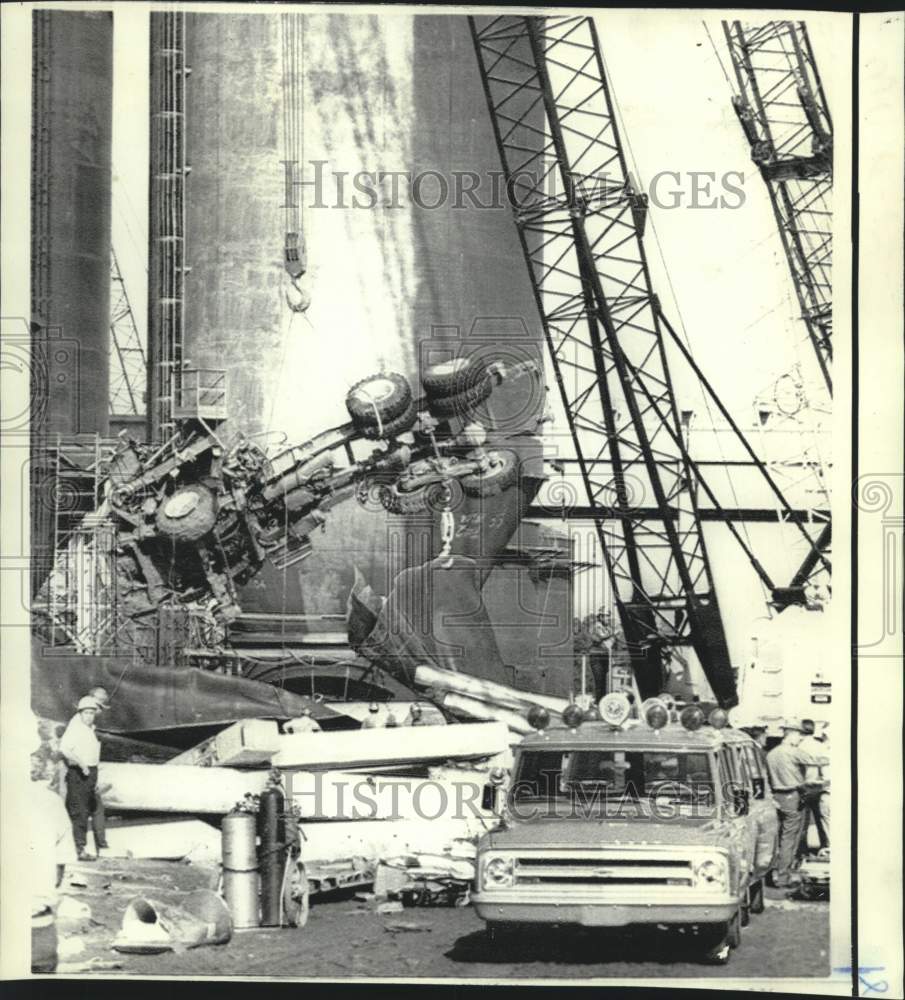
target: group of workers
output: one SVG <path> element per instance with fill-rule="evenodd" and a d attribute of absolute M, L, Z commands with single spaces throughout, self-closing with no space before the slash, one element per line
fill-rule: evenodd
<path fill-rule="evenodd" d="M 382 728 L 391 728 L 400 726 L 418 726 L 426 724 L 423 708 L 417 701 L 412 703 L 407 714 L 401 723 L 396 718 L 392 711 L 381 711 L 380 705 L 376 702 L 370 702 L 368 712 L 361 723 L 361 729 Z M 322 731 L 322 727 L 313 716 L 310 709 L 305 709 L 299 717 L 290 720 L 283 725 L 283 732 L 293 734 Z"/>
<path fill-rule="evenodd" d="M 808 830 L 813 820 L 821 849 L 829 847 L 829 750 L 826 728 L 818 733 L 814 720 L 787 720 L 782 727 L 782 739 L 766 755 L 767 772 L 779 821 L 779 839 L 773 885 L 780 888 L 797 886 L 802 879 L 795 872 L 796 861 L 808 851 Z M 754 734 L 756 739 L 765 741 L 766 730 Z"/>

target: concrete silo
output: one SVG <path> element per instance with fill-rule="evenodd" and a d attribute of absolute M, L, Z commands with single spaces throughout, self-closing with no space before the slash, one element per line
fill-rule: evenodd
<path fill-rule="evenodd" d="M 33 45 L 31 249 L 32 357 L 31 468 L 32 592 L 40 588 L 52 564 L 56 511 L 68 514 L 93 503 L 93 497 L 82 498 L 78 471 L 83 455 L 94 457 L 93 436 L 108 434 L 111 208 L 112 67 L 113 19 L 111 12 L 33 11 Z M 60 462 L 72 477 L 56 479 L 58 440 L 65 446 Z"/>
<path fill-rule="evenodd" d="M 165 363 L 227 370 L 229 430 L 252 435 L 281 431 L 293 443 L 347 419 L 343 400 L 354 382 L 381 369 L 403 372 L 417 386 L 422 365 L 477 349 L 515 361 L 541 358 L 541 330 L 509 207 L 500 195 L 498 158 L 465 17 L 387 12 L 379 14 L 152 13 L 152 121 L 171 114 L 183 130 L 169 142 L 151 146 L 152 179 L 169 176 L 184 140 L 184 168 L 175 218 L 176 232 L 160 233 L 175 217 L 155 216 L 152 180 L 150 338 L 167 341 Z M 266 569 L 241 595 L 245 610 L 342 617 L 356 567 L 378 593 L 386 593 L 397 570 L 434 553 L 435 528 L 348 503 L 334 509 L 309 558 L 284 573 Z M 308 311 L 296 312 L 284 265 L 287 160 L 291 161 L 309 264 L 302 282 L 311 300 Z M 493 419 L 507 430 L 534 431 L 544 408 L 543 387 L 530 394 L 503 386 L 492 398 Z M 514 533 L 524 505 L 511 498 L 499 530 Z M 180 313 L 176 335 L 160 307 L 174 288 Z M 287 89 L 290 78 L 300 113 L 286 125 Z M 454 550 L 472 554 L 463 534 Z M 564 611 L 562 628 L 568 633 L 571 615 Z M 174 38 L 182 56 L 171 56 Z M 162 73 L 173 83 L 160 87 Z"/>

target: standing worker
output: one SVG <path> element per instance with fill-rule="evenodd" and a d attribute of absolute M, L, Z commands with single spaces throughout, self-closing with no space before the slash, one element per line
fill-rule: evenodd
<path fill-rule="evenodd" d="M 105 815 L 103 801 L 97 789 L 97 782 L 100 745 L 95 729 L 96 715 L 103 710 L 101 703 L 89 694 L 79 701 L 76 714 L 71 719 L 60 741 L 60 751 L 67 763 L 66 780 L 66 808 L 72 824 L 74 841 L 80 861 L 95 861 L 95 856 L 87 854 L 86 849 L 89 817 L 92 825 L 97 852 L 107 847 L 105 835 Z"/>
<path fill-rule="evenodd" d="M 809 773 L 816 764 L 814 758 L 798 747 L 802 736 L 801 723 L 789 720 L 782 727 L 782 741 L 767 754 L 766 761 L 768 774 L 778 814 L 779 824 L 779 839 L 778 862 L 774 872 L 773 884 L 777 887 L 787 887 L 799 883 L 800 879 L 792 874 L 791 870 L 796 858 L 806 813 L 802 793 Z"/>
<path fill-rule="evenodd" d="M 310 708 L 305 708 L 299 717 L 292 719 L 285 723 L 283 729 L 285 733 L 294 734 L 319 732 L 323 731 L 321 725 L 314 719 Z"/>
<path fill-rule="evenodd" d="M 48 754 L 41 736 L 37 717 L 33 717 L 30 770 L 31 780 L 30 805 L 31 811 L 24 829 L 29 853 L 29 883 L 32 896 L 31 919 L 31 969 L 33 973 L 50 973 L 57 970 L 57 950 L 56 909 L 58 902 L 58 891 L 63 876 L 64 866 L 77 858 L 71 828 L 62 799 L 47 783 Z"/>
<path fill-rule="evenodd" d="M 808 719 L 802 719 L 803 736 L 799 748 L 814 758 L 819 770 L 820 782 L 811 782 L 805 790 L 805 808 L 807 817 L 802 834 L 802 853 L 806 852 L 808 848 L 807 837 L 810 820 L 813 819 L 821 850 L 829 846 L 828 826 L 829 808 L 828 786 L 829 776 L 829 757 L 825 728 L 818 736 L 815 721 Z"/>
<path fill-rule="evenodd" d="M 403 725 L 414 726 L 421 726 L 426 724 L 423 715 L 423 710 L 421 706 L 418 702 L 413 702 L 410 708 L 408 716 Z"/>
<path fill-rule="evenodd" d="M 362 720 L 361 729 L 382 728 L 382 722 L 379 713 L 379 705 L 375 702 L 369 703 L 369 714 Z"/>

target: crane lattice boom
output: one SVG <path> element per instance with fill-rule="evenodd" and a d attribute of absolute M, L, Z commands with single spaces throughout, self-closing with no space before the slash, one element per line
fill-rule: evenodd
<path fill-rule="evenodd" d="M 556 378 L 590 505 L 601 512 L 595 522 L 642 696 L 661 692 L 666 654 L 673 647 L 693 646 L 719 702 L 735 704 L 735 683 L 703 535 L 661 330 L 658 302 L 652 289 L 642 239 L 647 201 L 631 184 L 593 19 L 581 17 L 471 17 L 470 22 L 492 123 Z M 604 525 L 604 508 L 616 508 L 616 529 Z M 639 507 L 652 503 L 659 515 L 652 519 L 639 516 Z"/>

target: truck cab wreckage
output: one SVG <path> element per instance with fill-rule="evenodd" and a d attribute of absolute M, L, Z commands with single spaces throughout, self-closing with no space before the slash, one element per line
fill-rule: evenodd
<path fill-rule="evenodd" d="M 108 463 L 98 508 L 83 520 L 110 536 L 102 578 L 112 578 L 121 633 L 135 643 L 144 629 L 166 627 L 167 615 L 185 616 L 190 628 L 177 658 L 186 667 L 204 666 L 207 682 L 186 687 L 200 697 L 200 689 L 241 680 L 249 688 L 258 678 L 285 686 L 287 652 L 268 665 L 244 657 L 238 670 L 229 630 L 242 616 L 240 591 L 268 562 L 280 572 L 308 557 L 333 508 L 350 500 L 405 524 L 414 517 L 427 524 L 431 547 L 427 566 L 412 571 L 455 568 L 453 593 L 440 597 L 468 606 L 486 577 L 485 567 L 506 545 L 542 480 L 539 441 L 527 432 L 509 435 L 495 431 L 490 411 L 480 407 L 501 383 L 540 377 L 533 361 L 510 365 L 476 356 L 438 363 L 425 371 L 419 396 L 400 373 L 378 374 L 360 380 L 346 395 L 349 422 L 272 454 L 243 434 L 226 441 L 221 426 L 225 411 L 222 373 L 182 372 L 183 385 L 192 384 L 193 405 L 180 405 L 177 433 L 156 449 L 123 437 Z M 431 660 L 431 649 L 420 646 L 415 660 L 402 649 L 407 640 L 381 621 L 382 608 L 411 620 L 425 613 L 421 588 L 406 573 L 402 598 L 381 599 L 365 586 L 350 596 L 350 646 L 364 655 L 351 665 L 345 655 L 342 700 L 411 700 L 414 666 Z M 35 654 L 38 689 L 49 663 L 81 665 L 63 686 L 56 671 L 50 686 L 58 693 L 89 671 L 95 683 L 105 684 L 118 674 L 116 657 L 76 657 L 51 646 Z M 64 548 L 42 593 L 51 607 L 50 591 L 73 579 L 90 588 L 98 574 L 73 574 L 67 562 L 80 558 Z M 250 715 L 240 708 L 245 693 L 238 692 L 202 711 L 197 723 L 225 724 Z M 135 735 L 146 728 L 162 739 L 163 721 L 149 716 L 146 727 L 132 717 L 120 727 Z M 486 522 L 477 539 L 457 536 L 457 521 L 464 516 Z M 324 704 L 325 693 L 312 679 L 311 688 L 322 724 L 340 721 Z M 151 668 L 161 683 L 172 685 L 179 673 L 158 660 Z M 250 714 L 260 716 L 269 697 L 265 692 L 250 699 Z M 175 716 L 170 723 L 180 731 L 191 720 Z M 300 713 L 302 701 L 280 716 Z M 295 663 L 296 673 L 311 673 L 310 668 Z M 96 598 L 87 594 L 81 604 L 91 606 Z"/>

